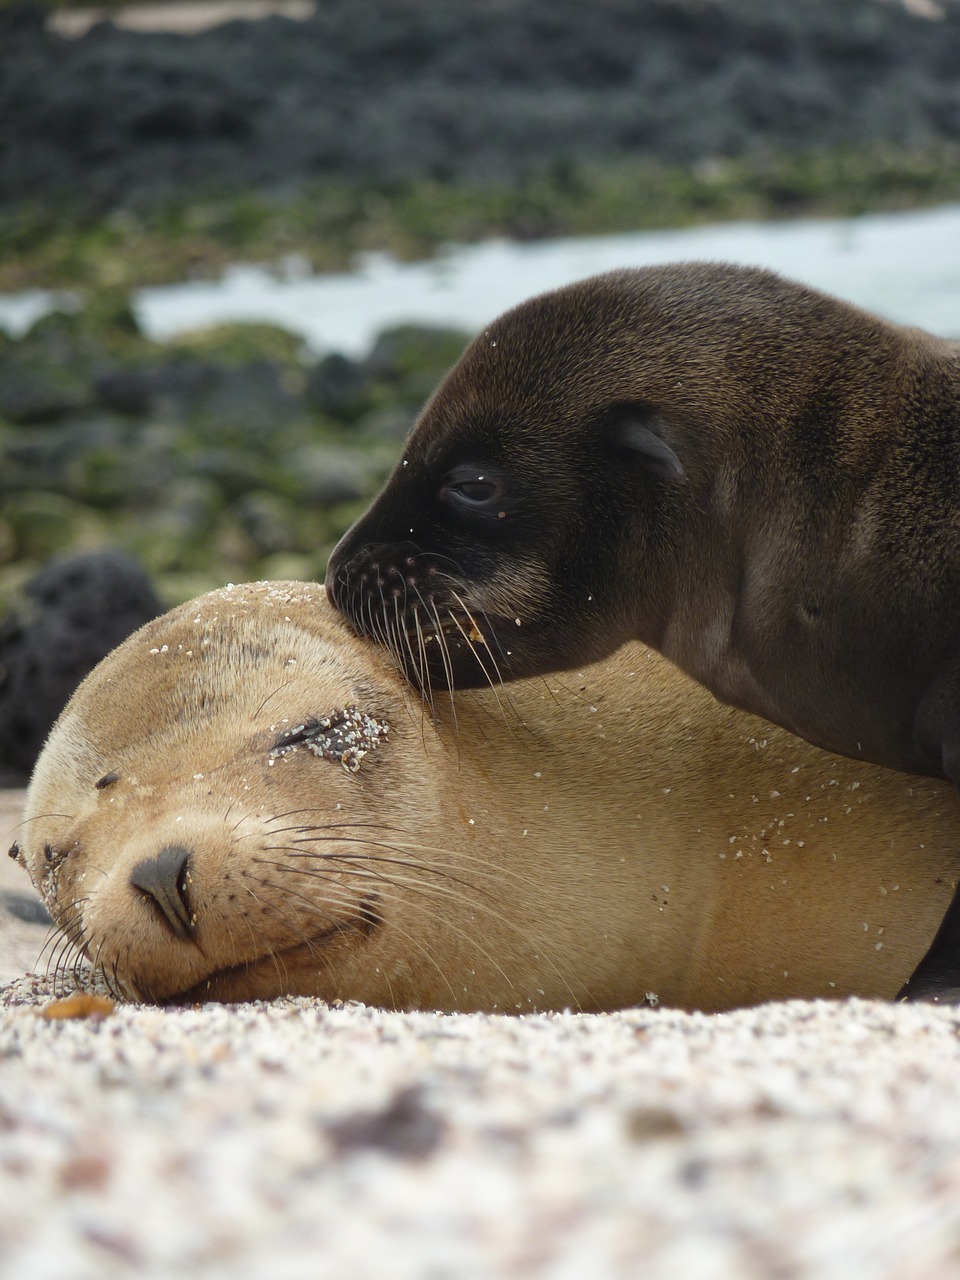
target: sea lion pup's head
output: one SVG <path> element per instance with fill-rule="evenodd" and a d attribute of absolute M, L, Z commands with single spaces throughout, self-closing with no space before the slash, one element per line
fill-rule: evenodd
<path fill-rule="evenodd" d="M 633 637 L 659 648 L 677 604 L 680 571 L 709 579 L 727 573 L 723 539 L 735 536 L 747 469 L 755 471 L 765 500 L 763 471 L 777 468 L 770 433 L 807 414 L 808 389 L 848 354 L 853 340 L 877 357 L 881 344 L 864 313 L 768 272 L 719 264 L 695 263 L 608 273 L 535 298 L 504 314 L 475 339 L 426 405 L 384 490 L 333 551 L 327 574 L 327 594 L 357 630 L 392 648 L 415 684 L 464 688 L 594 661 Z M 703 528 L 712 511 L 718 513 L 716 527 Z"/>

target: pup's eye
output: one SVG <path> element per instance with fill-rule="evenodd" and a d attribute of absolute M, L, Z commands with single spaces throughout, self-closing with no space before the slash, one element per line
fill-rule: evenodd
<path fill-rule="evenodd" d="M 460 498 L 473 503 L 483 503 L 489 501 L 497 491 L 496 483 L 481 477 L 474 481 L 462 481 L 452 487 Z"/>
<path fill-rule="evenodd" d="M 505 477 L 499 471 L 477 467 L 463 466 L 454 469 L 444 478 L 440 490 L 440 499 L 463 509 L 481 512 L 503 504 L 508 488 Z"/>

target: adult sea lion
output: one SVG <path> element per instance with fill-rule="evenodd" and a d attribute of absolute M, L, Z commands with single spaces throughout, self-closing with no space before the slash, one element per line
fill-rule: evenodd
<path fill-rule="evenodd" d="M 653 645 L 725 702 L 761 715 L 834 752 L 960 782 L 960 345 L 895 325 L 769 272 L 719 264 L 686 264 L 610 273 L 538 297 L 505 314 L 476 338 L 426 406 L 385 489 L 332 553 L 327 580 L 329 597 L 359 631 L 387 644 L 419 685 L 462 688 L 562 669 L 605 656 L 631 638 Z M 960 910 L 954 912 L 910 994 L 960 985 Z"/>
<path fill-rule="evenodd" d="M 489 689 L 425 705 L 378 648 L 355 636 L 314 585 L 261 583 L 216 591 L 151 622 L 118 648 L 82 684 L 57 723 L 36 768 L 13 853 L 25 865 L 62 931 L 55 962 L 61 969 L 88 959 L 117 993 L 144 1000 L 239 999 L 291 993 L 445 1010 L 613 1009 L 656 996 L 667 1004 L 713 1010 L 775 998 L 843 995 L 892 996 L 917 962 L 949 899 L 958 872 L 957 799 L 947 784 L 834 757 L 718 702 L 652 651 L 632 643 L 603 663 L 567 677 L 522 681 L 499 695 Z"/>

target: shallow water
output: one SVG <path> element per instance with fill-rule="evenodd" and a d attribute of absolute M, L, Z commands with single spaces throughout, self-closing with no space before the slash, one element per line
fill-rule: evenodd
<path fill-rule="evenodd" d="M 293 259 L 281 273 L 243 264 L 230 268 L 221 280 L 140 290 L 135 296 L 135 308 L 146 335 L 163 340 L 185 330 L 228 321 L 268 321 L 302 334 L 310 350 L 362 355 L 383 328 L 409 321 L 445 325 L 474 331 L 508 307 L 536 293 L 612 268 L 708 258 L 765 266 L 845 298 L 902 323 L 916 324 L 946 336 L 960 337 L 960 205 L 916 212 L 776 223 L 737 223 L 674 231 L 546 241 L 521 245 L 503 241 L 451 248 L 429 263 L 403 264 L 381 255 L 366 258 L 355 272 L 312 276 Z M 19 333 L 53 304 L 52 295 L 36 292 L 0 298 L 0 326 Z"/>

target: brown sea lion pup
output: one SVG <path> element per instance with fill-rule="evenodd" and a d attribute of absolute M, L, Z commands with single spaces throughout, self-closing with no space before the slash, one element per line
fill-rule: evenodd
<path fill-rule="evenodd" d="M 566 677 L 519 682 L 507 691 L 436 697 L 432 713 L 377 647 L 353 635 L 315 586 L 289 583 L 233 587 L 204 596 L 149 624 L 116 650 L 82 684 L 52 732 L 31 783 L 14 854 L 25 865 L 62 931 L 51 960 L 61 971 L 88 960 L 118 995 L 149 1000 L 241 999 L 299 992 L 393 1007 L 455 1010 L 612 1009 L 649 999 L 708 1011 L 786 996 L 892 996 L 917 962 L 948 901 L 958 872 L 956 798 L 948 786 L 831 756 L 718 702 L 654 653 L 632 643 L 605 662 Z"/>
<path fill-rule="evenodd" d="M 653 645 L 726 702 L 766 717 L 822 747 L 898 769 L 960 779 L 960 345 L 895 325 L 769 272 L 719 264 L 685 264 L 611 273 L 535 298 L 500 317 L 474 341 L 429 401 L 381 495 L 333 552 L 326 581 L 330 598 L 358 630 L 389 646 L 418 685 L 462 688 L 562 669 L 601 658 L 631 638 Z M 960 985 L 960 910 L 952 914 L 911 994 Z"/>

